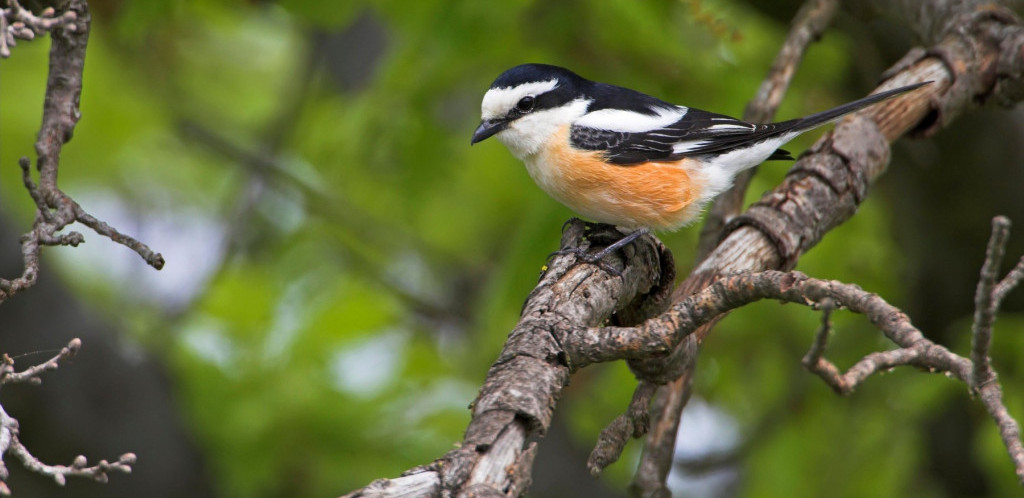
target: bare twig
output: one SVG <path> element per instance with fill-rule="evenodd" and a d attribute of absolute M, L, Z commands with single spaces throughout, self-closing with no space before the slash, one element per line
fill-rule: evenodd
<path fill-rule="evenodd" d="M 1024 448 L 1021 443 L 1018 424 L 1008 413 L 1002 399 L 1001 387 L 993 374 L 982 386 L 973 384 L 975 366 L 971 360 L 929 340 L 912 324 L 907 316 L 880 297 L 862 290 L 856 285 L 813 279 L 796 272 L 766 271 L 725 277 L 698 293 L 674 305 L 670 311 L 637 327 L 580 328 L 568 335 L 562 343 L 569 357 L 578 365 L 586 361 L 610 361 L 662 354 L 670 351 L 687 336 L 732 309 L 763 299 L 814 306 L 825 310 L 825 318 L 803 363 L 840 394 L 848 394 L 873 374 L 899 366 L 910 365 L 929 371 L 946 373 L 968 385 L 972 392 L 977 392 L 982 403 L 995 421 L 1019 476 L 1024 484 Z M 844 373 L 822 357 L 831 327 L 828 316 L 836 305 L 864 315 L 896 345 L 898 349 L 868 354 Z M 977 357 L 979 341 L 975 340 L 970 356 Z"/>
<path fill-rule="evenodd" d="M 973 368 L 971 386 L 976 390 L 987 383 L 996 379 L 990 363 L 989 350 L 993 327 L 999 303 L 995 297 L 999 269 L 1004 255 L 1010 228 L 1010 220 L 998 215 L 992 221 L 992 231 L 976 290 L 972 342 L 972 356 Z"/>
<path fill-rule="evenodd" d="M 11 55 L 10 48 L 16 45 L 16 39 L 32 40 L 38 35 L 42 35 L 58 27 L 70 31 L 78 29 L 74 23 L 77 19 L 77 13 L 71 9 L 58 16 L 52 7 L 45 8 L 38 16 L 21 6 L 17 0 L 5 0 L 8 6 L 0 9 L 0 58 L 6 58 Z"/>
<path fill-rule="evenodd" d="M 626 444 L 630 439 L 640 437 L 648 432 L 650 423 L 648 407 L 657 388 L 657 384 L 646 382 L 641 382 L 635 391 L 626 413 L 619 416 L 600 433 L 598 440 L 588 459 L 587 464 L 590 473 L 596 477 L 609 465 L 618 460 Z"/>
<path fill-rule="evenodd" d="M 993 293 L 995 301 L 1000 304 L 1007 293 L 1021 283 L 1024 278 L 1024 256 L 1018 262 L 1018 263 L 996 286 Z"/>
<path fill-rule="evenodd" d="M 835 369 L 830 363 L 823 361 L 823 356 L 825 351 L 828 338 L 832 331 L 831 316 L 835 308 L 835 304 L 832 299 L 826 298 L 821 301 L 818 307 L 822 312 L 822 323 L 813 340 L 811 347 L 802 360 L 804 367 L 812 371 L 817 372 L 831 368 Z M 837 371 L 828 373 L 839 373 Z"/>
<path fill-rule="evenodd" d="M 82 477 L 105 483 L 108 479 L 108 472 L 130 473 L 137 457 L 132 453 L 124 453 L 115 463 L 104 460 L 90 466 L 85 456 L 80 455 L 75 458 L 70 466 L 46 464 L 31 454 L 27 448 L 19 439 L 19 422 L 8 414 L 0 404 L 0 495 L 7 496 L 11 494 L 6 482 L 9 473 L 2 459 L 3 455 L 11 454 L 19 459 L 24 467 L 30 471 L 48 476 L 61 486 L 65 485 L 67 477 Z M 21 383 L 40 384 L 41 374 L 58 368 L 60 363 L 73 357 L 81 347 L 81 340 L 75 337 L 55 356 L 46 361 L 19 372 L 14 369 L 14 361 L 5 354 L 0 363 L 0 387 L 8 384 Z"/>
<path fill-rule="evenodd" d="M 76 355 L 82 345 L 80 339 L 76 338 L 71 340 L 67 346 L 61 349 L 58 354 L 45 362 L 30 367 L 20 372 L 15 371 L 14 366 L 14 360 L 4 354 L 0 368 L 0 386 L 8 384 L 19 383 L 29 383 L 37 385 L 41 382 L 40 373 L 57 369 L 61 361 L 71 358 Z"/>
<path fill-rule="evenodd" d="M 1002 216 L 997 216 L 992 221 L 992 232 L 986 252 L 986 257 L 981 270 L 975 298 L 976 307 L 972 329 L 972 348 L 971 355 L 973 366 L 970 384 L 998 426 L 1001 437 L 1014 463 L 1018 478 L 1024 485 L 1024 447 L 1021 443 L 1019 425 L 1014 418 L 1010 416 L 1002 401 L 1002 391 L 997 375 L 992 366 L 989 351 L 996 314 L 1005 295 L 1018 285 L 1024 272 L 1024 257 L 1002 280 L 997 283 L 999 268 L 1005 249 L 1009 234 L 1010 220 Z"/>
<path fill-rule="evenodd" d="M 57 176 L 62 145 L 71 139 L 75 125 L 80 117 L 79 103 L 90 18 L 85 0 L 71 0 L 63 14 L 56 16 L 53 8 L 47 8 L 38 17 L 21 7 L 17 0 L 7 0 L 7 8 L 0 8 L 0 57 L 8 57 L 15 38 L 32 39 L 39 34 L 50 32 L 52 40 L 43 118 L 36 144 L 38 184 L 32 178 L 30 160 L 25 156 L 19 160 L 23 183 L 37 209 L 32 229 L 21 238 L 23 270 L 21 275 L 13 279 L 0 279 L 0 303 L 18 292 L 35 284 L 38 276 L 41 246 L 64 245 L 76 246 L 85 240 L 79 232 L 58 233 L 72 223 L 80 222 L 116 242 L 135 250 L 151 265 L 158 269 L 165 264 L 162 257 L 137 240 L 122 234 L 112 227 L 91 215 L 57 187 Z M 3 455 L 12 455 L 18 458 L 26 469 L 49 477 L 63 487 L 68 477 L 83 477 L 106 483 L 110 472 L 129 473 L 137 458 L 133 453 L 124 453 L 115 463 L 104 460 L 90 466 L 86 458 L 80 455 L 68 466 L 47 464 L 35 457 L 19 439 L 19 423 L 0 406 L 0 495 L 10 495 L 7 483 L 8 471 L 2 460 Z M 81 342 L 77 337 L 51 359 L 20 372 L 15 371 L 13 359 L 5 355 L 0 364 L 0 386 L 10 383 L 40 383 L 43 372 L 58 368 L 60 362 L 72 357 L 80 348 Z"/>
<path fill-rule="evenodd" d="M 50 30 L 52 41 L 49 64 L 49 72 L 41 126 L 35 147 L 38 158 L 36 165 L 39 175 L 38 185 L 32 180 L 30 159 L 23 157 L 18 161 L 23 173 L 23 183 L 38 209 L 32 229 L 21 238 L 23 273 L 14 279 L 0 279 L 0 302 L 35 284 L 38 276 L 41 246 L 50 245 L 79 245 L 85 238 L 78 232 L 58 233 L 76 221 L 92 228 L 95 232 L 132 249 L 154 268 L 159 269 L 164 265 L 164 258 L 139 241 L 122 233 L 88 213 L 57 186 L 57 176 L 62 145 L 71 139 L 76 124 L 80 117 L 79 103 L 90 18 L 86 0 L 73 0 L 68 4 L 67 11 L 59 17 L 53 17 L 52 9 L 48 9 L 38 18 L 21 7 L 16 0 L 8 0 L 8 7 L 0 12 L 0 20 L 16 18 L 38 32 Z"/>

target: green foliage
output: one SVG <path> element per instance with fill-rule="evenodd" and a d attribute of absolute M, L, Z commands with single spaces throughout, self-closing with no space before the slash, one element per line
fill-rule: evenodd
<path fill-rule="evenodd" d="M 428 1 L 328 2 L 289 0 L 277 3 L 134 1 L 97 13 L 88 53 L 80 126 L 64 153 L 60 179 L 65 190 L 118 200 L 132 219 L 211 223 L 224 235 L 203 254 L 214 269 L 174 307 L 131 284 L 78 270 L 91 262 L 79 250 L 59 249 L 68 281 L 158 353 L 166 354 L 183 406 L 224 497 L 330 497 L 439 457 L 461 438 L 476 389 L 510 329 L 548 253 L 557 248 L 560 224 L 572 214 L 536 189 L 519 163 L 494 140 L 469 148 L 482 91 L 501 70 L 529 60 L 564 65 L 590 77 L 727 114 L 740 115 L 774 57 L 787 27 L 741 2 Z M 912 478 L 924 461 L 921 425 L 930 408 L 964 394 L 963 385 L 906 371 L 869 381 L 857 395 L 841 400 L 801 370 L 799 364 L 820 316 L 797 306 L 758 303 L 728 316 L 704 347 L 696 381 L 698 394 L 737 419 L 742 433 L 757 440 L 742 462 L 744 496 L 939 496 Z M 853 281 L 899 305 L 903 302 L 903 260 L 888 232 L 887 206 L 873 198 L 799 263 L 812 276 Z M 46 40 L 22 44 L 3 62 L 0 167 L 0 209 L 26 226 L 32 206 L 18 179 L 15 157 L 31 153 L 45 80 Z M 560 406 L 579 445 L 585 447 L 627 405 L 634 383 L 624 364 L 593 367 L 578 375 Z M 812 48 L 778 116 L 783 119 L 823 109 L 852 96 L 840 93 L 850 59 L 850 40 L 832 33 Z M 344 70 L 366 47 L 351 48 L 340 60 L 326 60 L 318 42 L 368 18 L 381 27 L 386 44 L 361 86 L 343 87 L 327 64 Z M 829 354 L 842 368 L 886 344 L 864 319 L 839 312 Z M 994 429 L 980 436 L 977 451 L 1001 491 L 1017 490 Z M 1018 379 L 1021 334 L 998 334 L 997 363 Z M 685 275 L 697 237 L 695 227 L 664 236 Z M 778 183 L 787 166 L 768 163 L 753 182 L 751 200 Z M 629 480 L 639 448 L 634 444 L 607 476 L 619 490 Z M 90 247 L 132 261 L 134 256 L 86 232 Z M 168 271 L 199 271 L 194 259 L 167 254 Z M 1013 413 L 1024 414 L 1019 390 L 1007 389 Z M 1019 318 L 999 322 L 1009 330 L 1024 327 Z M 798 153 L 813 137 L 791 146 Z M 758 426 L 770 413 L 775 423 Z"/>

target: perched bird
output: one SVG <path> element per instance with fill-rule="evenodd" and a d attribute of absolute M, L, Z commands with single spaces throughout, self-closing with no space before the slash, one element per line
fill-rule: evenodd
<path fill-rule="evenodd" d="M 707 202 L 731 186 L 734 176 L 767 160 L 794 158 L 780 147 L 800 134 L 865 107 L 927 84 L 921 83 L 886 91 L 802 118 L 768 124 L 753 124 L 723 115 L 669 103 L 631 89 L 590 81 L 562 67 L 542 64 L 523 64 L 505 71 L 492 84 L 481 103 L 482 122 L 473 134 L 471 145 L 495 135 L 513 155 L 523 161 L 531 178 L 548 194 L 585 218 L 634 230 L 630 234 L 596 254 L 580 256 L 593 263 L 651 230 L 675 230 L 694 220 Z"/>

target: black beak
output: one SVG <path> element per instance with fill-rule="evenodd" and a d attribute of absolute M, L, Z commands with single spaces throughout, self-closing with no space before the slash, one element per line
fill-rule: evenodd
<path fill-rule="evenodd" d="M 471 141 L 471 145 L 477 143 L 486 139 L 505 129 L 508 125 L 510 121 L 503 119 L 496 120 L 485 120 L 478 126 L 473 135 Z"/>

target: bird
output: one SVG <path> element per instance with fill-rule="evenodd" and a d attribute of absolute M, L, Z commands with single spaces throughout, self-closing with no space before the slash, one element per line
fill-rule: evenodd
<path fill-rule="evenodd" d="M 696 220 L 706 204 L 731 186 L 736 174 L 768 160 L 792 160 L 794 156 L 780 147 L 799 135 L 861 109 L 931 83 L 927 81 L 873 94 L 822 112 L 795 119 L 767 124 L 757 124 L 691 107 L 672 104 L 633 89 L 588 80 L 563 67 L 529 62 L 501 72 L 484 95 L 481 104 L 481 122 L 472 135 L 471 145 L 495 136 L 524 165 L 529 175 L 543 191 L 584 218 L 626 229 L 627 235 L 593 255 L 577 251 L 577 255 L 591 264 L 651 231 L 674 231 Z"/>

